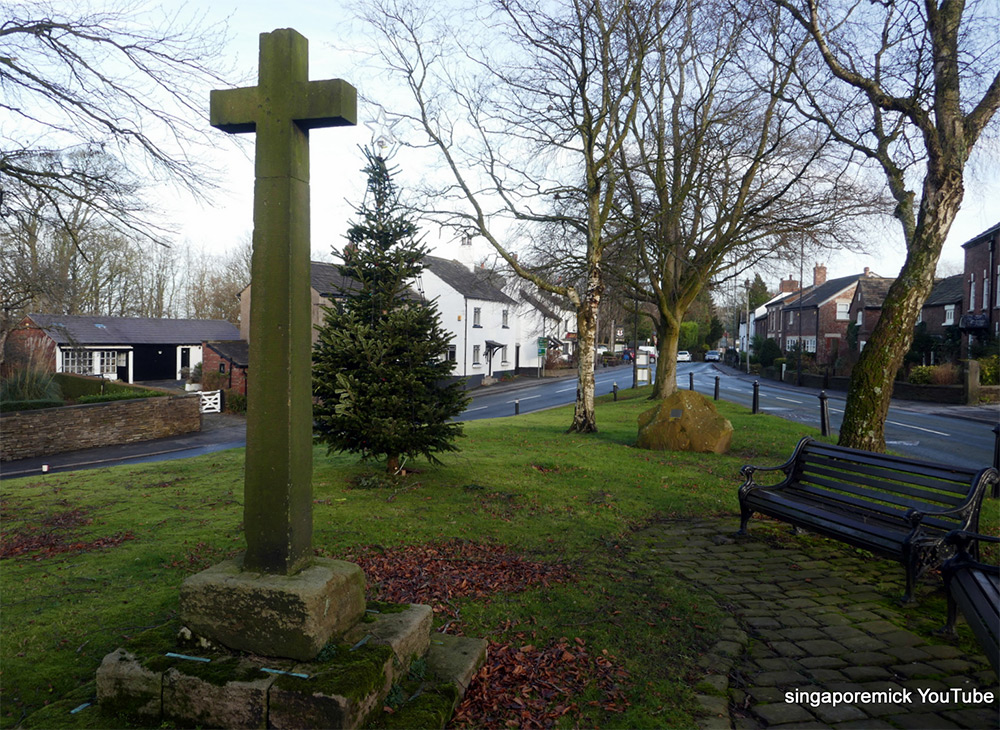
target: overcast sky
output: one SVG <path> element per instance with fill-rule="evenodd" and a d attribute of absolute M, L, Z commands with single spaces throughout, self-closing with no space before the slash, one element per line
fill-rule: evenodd
<path fill-rule="evenodd" d="M 379 99 L 391 113 L 392 103 L 379 88 L 385 84 L 364 68 L 358 50 L 363 49 L 362 35 L 348 8 L 340 2 L 301 0 L 246 0 L 237 4 L 216 1 L 188 3 L 186 8 L 204 10 L 213 18 L 229 18 L 231 40 L 227 49 L 239 72 L 255 80 L 259 34 L 279 28 L 293 27 L 310 40 L 310 79 L 344 78 L 363 92 Z M 377 111 L 360 104 L 358 126 L 311 131 L 312 221 L 312 258 L 329 260 L 331 244 L 339 246 L 354 209 L 363 195 L 365 179 L 360 170 L 364 163 L 359 147 L 372 141 L 372 129 L 365 124 L 374 122 Z M 224 188 L 216 192 L 211 207 L 200 206 L 166 191 L 160 199 L 181 230 L 181 238 L 210 253 L 223 253 L 247 237 L 252 229 L 253 145 L 239 146 L 226 142 L 217 153 L 216 168 L 224 178 Z M 989 147 L 980 145 L 976 163 L 967 170 L 965 201 L 942 254 L 939 272 L 945 274 L 961 272 L 963 256 L 961 244 L 1000 221 L 1000 135 L 994 134 Z M 842 252 L 823 256 L 830 278 L 859 272 L 866 266 L 882 276 L 896 276 L 904 258 L 899 225 L 891 220 L 876 234 L 864 254 Z M 441 237 L 437 229 L 423 229 L 437 255 L 458 255 L 447 235 Z M 411 156 L 399 155 L 401 185 L 424 174 Z M 798 277 L 798 261 L 794 261 L 782 275 Z M 815 260 L 805 260 L 807 283 Z M 484 243 L 476 252 L 486 255 L 490 250 Z M 768 283 L 776 283 L 778 276 L 771 276 Z"/>

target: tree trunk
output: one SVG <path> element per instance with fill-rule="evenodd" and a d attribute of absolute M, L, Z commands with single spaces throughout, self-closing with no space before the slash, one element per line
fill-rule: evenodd
<path fill-rule="evenodd" d="M 600 297 L 599 290 L 589 287 L 586 299 L 578 309 L 577 315 L 578 359 L 578 388 L 573 420 L 569 433 L 592 433 L 597 432 L 595 406 L 595 380 L 594 376 L 596 345 L 596 332 L 597 314 Z"/>
<path fill-rule="evenodd" d="M 656 376 L 651 399 L 660 400 L 667 398 L 677 390 L 676 378 L 678 345 L 679 341 L 679 328 L 670 325 L 670 320 L 661 314 L 660 320 L 657 326 L 657 333 L 659 341 L 659 345 L 656 369 Z"/>
<path fill-rule="evenodd" d="M 926 183 L 918 222 L 907 257 L 899 276 L 890 288 L 883 305 L 881 316 L 852 373 L 839 440 L 840 445 L 871 451 L 885 452 L 884 424 L 888 413 L 895 377 L 913 340 L 915 326 L 923 305 L 932 288 L 937 263 L 951 224 L 961 204 L 963 191 L 960 172 L 957 177 L 951 176 L 935 189 Z"/>
<path fill-rule="evenodd" d="M 393 475 L 399 471 L 400 465 L 399 454 L 389 454 L 387 457 L 387 466 L 386 470 L 388 474 Z"/>

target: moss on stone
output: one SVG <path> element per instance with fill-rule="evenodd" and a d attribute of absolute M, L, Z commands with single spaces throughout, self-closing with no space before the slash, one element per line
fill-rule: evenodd
<path fill-rule="evenodd" d="M 457 690 L 452 683 L 443 683 L 424 690 L 418 696 L 403 703 L 392 713 L 383 711 L 375 714 L 365 727 L 374 730 L 401 730 L 413 728 L 444 728 L 451 716 L 460 698 Z"/>
<path fill-rule="evenodd" d="M 179 659 L 175 659 L 174 668 L 181 674 L 199 679 L 215 686 L 223 686 L 230 682 L 249 682 L 265 678 L 266 674 L 260 671 L 260 667 L 241 660 L 235 657 L 220 657 L 208 662 L 199 662 Z"/>
<path fill-rule="evenodd" d="M 337 644 L 328 661 L 320 663 L 314 662 L 299 666 L 299 671 L 311 675 L 308 679 L 279 675 L 274 686 L 290 692 L 300 692 L 307 687 L 311 693 L 357 700 L 366 698 L 386 683 L 386 667 L 393 656 L 391 647 L 366 644 L 353 651 L 349 644 Z"/>

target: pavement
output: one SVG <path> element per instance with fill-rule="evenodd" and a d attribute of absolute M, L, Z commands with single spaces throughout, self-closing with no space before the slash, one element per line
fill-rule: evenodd
<path fill-rule="evenodd" d="M 684 580 L 713 598 L 728 616 L 710 649 L 698 660 L 705 676 L 693 686 L 705 715 L 698 726 L 706 730 L 735 728 L 741 730 L 808 728 L 935 728 L 998 728 L 1000 682 L 977 646 L 965 652 L 956 641 L 934 633 L 946 621 L 941 578 L 935 574 L 919 582 L 917 608 L 900 606 L 905 580 L 901 564 L 864 555 L 839 543 L 814 536 L 803 539 L 789 535 L 787 526 L 770 521 L 751 520 L 749 536 L 736 538 L 738 516 L 659 522 L 634 535 L 650 557 L 646 569 L 664 580 Z"/>

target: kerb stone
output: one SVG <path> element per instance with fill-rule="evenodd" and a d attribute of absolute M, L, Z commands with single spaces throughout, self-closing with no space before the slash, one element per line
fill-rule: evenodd
<path fill-rule="evenodd" d="M 316 559 L 312 565 L 292 576 L 243 572 L 239 560 L 227 560 L 186 579 L 181 587 L 180 612 L 182 623 L 194 633 L 233 649 L 270 657 L 284 657 L 307 661 L 315 658 L 332 636 L 344 633 L 361 618 L 365 611 L 364 574 L 358 566 L 348 562 L 328 559 Z"/>
<path fill-rule="evenodd" d="M 378 614 L 372 623 L 359 623 L 344 635 L 344 642 L 353 644 L 369 635 L 373 644 L 390 646 L 400 667 L 408 668 L 413 658 L 424 657 L 429 647 L 432 622 L 432 610 L 430 606 L 421 604 L 410 604 L 404 611 Z"/>
<path fill-rule="evenodd" d="M 259 666 L 234 658 L 214 661 L 209 664 L 171 667 L 163 674 L 163 716 L 187 725 L 198 726 L 236 728 L 264 728 L 267 724 L 268 690 L 276 677 L 260 673 Z"/>

